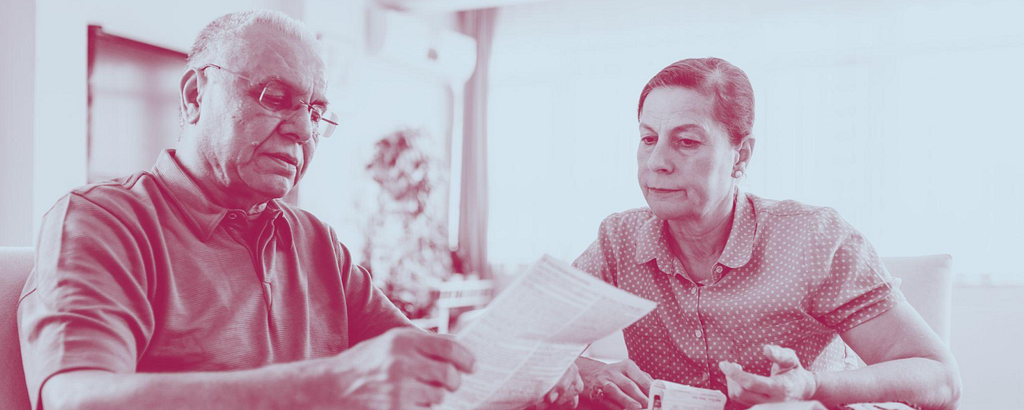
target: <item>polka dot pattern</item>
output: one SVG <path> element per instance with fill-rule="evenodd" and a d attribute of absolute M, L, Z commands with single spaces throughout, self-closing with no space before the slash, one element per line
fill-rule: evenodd
<path fill-rule="evenodd" d="M 602 222 L 597 239 L 573 264 L 623 290 L 659 303 L 655 311 L 623 330 L 630 359 L 654 378 L 726 392 L 726 380 L 716 364 L 723 360 L 734 361 L 750 372 L 768 376 L 772 364 L 762 354 L 762 345 L 773 344 L 794 349 L 805 367 L 813 371 L 849 369 L 850 356 L 839 334 L 875 317 L 904 300 L 897 281 L 885 269 L 871 245 L 833 209 L 809 206 L 795 201 L 771 201 L 747 193 L 737 192 L 732 229 L 725 247 L 708 280 L 698 284 L 690 280 L 679 260 L 670 252 L 666 221 L 657 218 L 647 207 L 611 215 Z"/>

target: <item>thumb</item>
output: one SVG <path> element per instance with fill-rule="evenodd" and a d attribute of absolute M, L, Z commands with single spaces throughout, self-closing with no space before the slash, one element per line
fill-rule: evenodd
<path fill-rule="evenodd" d="M 784 348 L 774 345 L 765 345 L 763 350 L 766 357 L 776 365 L 773 365 L 773 371 L 777 366 L 780 373 L 795 368 L 801 367 L 798 356 L 796 354 L 792 349 Z M 771 373 L 774 374 L 778 372 L 774 371 Z"/>

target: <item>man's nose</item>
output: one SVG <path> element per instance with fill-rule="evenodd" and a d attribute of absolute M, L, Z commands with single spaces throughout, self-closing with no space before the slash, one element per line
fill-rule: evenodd
<path fill-rule="evenodd" d="M 313 137 L 314 129 L 314 125 L 311 120 L 309 111 L 307 107 L 301 106 L 293 111 L 283 119 L 279 127 L 280 133 L 300 144 L 303 144 Z"/>

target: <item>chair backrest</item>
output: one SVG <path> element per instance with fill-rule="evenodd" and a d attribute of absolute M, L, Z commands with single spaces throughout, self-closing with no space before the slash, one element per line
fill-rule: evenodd
<path fill-rule="evenodd" d="M 30 404 L 22 364 L 17 322 L 17 304 L 26 279 L 33 267 L 33 248 L 18 248 L 0 247 L 0 402 L 5 409 L 30 409 Z"/>
<path fill-rule="evenodd" d="M 910 305 L 912 305 L 944 343 L 949 344 L 952 297 L 952 257 L 947 254 L 909 257 L 892 257 L 882 258 L 882 262 L 891 275 L 902 280 L 900 288 Z"/>

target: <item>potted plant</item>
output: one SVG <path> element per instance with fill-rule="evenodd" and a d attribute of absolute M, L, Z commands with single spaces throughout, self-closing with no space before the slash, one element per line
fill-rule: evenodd
<path fill-rule="evenodd" d="M 401 129 L 382 137 L 375 145 L 375 154 L 365 168 L 380 188 L 377 197 L 378 211 L 371 215 L 366 226 L 366 240 L 363 252 L 363 262 L 370 271 L 376 285 L 412 320 L 428 316 L 436 296 L 430 291 L 433 286 L 452 275 L 452 259 L 447 240 L 446 209 L 448 174 L 443 162 L 429 154 L 422 145 L 428 141 L 421 130 Z"/>

